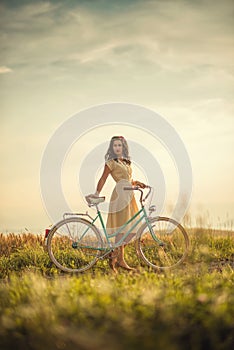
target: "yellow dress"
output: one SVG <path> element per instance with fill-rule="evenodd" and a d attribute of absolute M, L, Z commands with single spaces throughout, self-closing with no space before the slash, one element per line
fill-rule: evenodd
<path fill-rule="evenodd" d="M 139 210 L 136 201 L 134 194 L 134 191 L 128 190 L 123 189 L 124 186 L 131 186 L 132 176 L 132 170 L 131 165 L 129 165 L 124 162 L 118 162 L 113 159 L 106 162 L 107 166 L 110 168 L 112 177 L 115 181 L 116 185 L 112 193 L 110 200 L 109 209 L 106 226 L 107 232 L 109 234 L 114 233 L 118 228 L 124 224 Z M 141 217 L 137 216 L 134 220 L 123 229 L 119 232 L 123 233 L 127 232 L 130 227 Z M 134 234 L 138 230 L 139 223 L 133 230 Z"/>

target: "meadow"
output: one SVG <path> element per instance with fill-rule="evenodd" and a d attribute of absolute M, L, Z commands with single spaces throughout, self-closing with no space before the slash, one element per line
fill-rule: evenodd
<path fill-rule="evenodd" d="M 111 272 L 106 260 L 100 261 L 90 270 L 80 275 L 69 275 L 58 270 L 51 262 L 43 246 L 43 237 L 32 233 L 14 234 L 0 234 L 0 349 L 7 349 L 91 349 L 162 349 L 166 350 L 189 349 L 224 350 L 234 348 L 234 235 L 232 230 L 220 230 L 200 228 L 187 228 L 191 243 L 189 255 L 186 261 L 177 269 L 162 273 L 153 271 L 143 265 L 135 272 L 129 272 L 119 269 L 117 276 Z M 131 244 L 126 250 L 126 260 L 131 264 L 140 264 L 134 254 L 133 248 Z"/>

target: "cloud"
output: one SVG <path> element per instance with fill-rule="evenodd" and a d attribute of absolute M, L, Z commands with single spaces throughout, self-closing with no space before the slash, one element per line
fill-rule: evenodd
<path fill-rule="evenodd" d="M 207 0 L 200 2 L 195 2 L 180 0 L 176 2 L 170 1 L 140 1 L 114 2 L 103 0 L 99 2 L 89 1 L 70 2 L 54 1 L 46 2 L 38 1 L 15 8 L 3 6 L 2 34 L 1 38 L 3 55 L 7 63 L 18 75 L 19 79 L 27 75 L 38 84 L 49 77 L 51 81 L 74 80 L 74 76 L 83 82 L 83 88 L 94 79 L 102 79 L 102 87 L 110 77 L 119 84 L 131 90 L 131 81 L 136 92 L 138 82 L 143 86 L 147 87 L 149 99 L 157 92 L 159 98 L 164 94 L 167 99 L 180 101 L 182 95 L 185 102 L 198 97 L 199 99 L 220 98 L 231 94 L 234 80 L 233 61 L 234 53 L 232 49 L 234 43 L 232 15 L 233 3 L 228 0 L 224 2 Z M 167 97 L 164 93 L 167 88 Z"/>
<path fill-rule="evenodd" d="M 3 74 L 12 72 L 12 69 L 8 67 L 4 66 L 0 66 L 0 74 Z"/>
<path fill-rule="evenodd" d="M 55 61 L 70 65 L 72 63 L 77 65 L 92 64 L 105 64 L 112 67 L 136 67 L 144 65 L 148 65 L 154 69 L 176 73 L 189 69 L 206 69 L 206 63 L 211 67 L 228 70 L 232 70 L 233 53 L 230 49 L 234 44 L 232 18 L 231 14 L 233 7 L 232 2 L 207 1 L 196 3 L 185 1 L 137 1 L 134 7 L 131 1 L 128 5 L 114 6 L 108 6 L 108 12 L 100 10 L 105 8 L 106 1 L 96 2 L 78 2 L 70 7 L 63 2 L 39 2 L 23 5 L 17 9 L 5 7 L 2 26 L 3 30 L 3 41 L 5 48 L 6 56 L 14 50 L 18 55 L 9 55 L 8 59 L 14 64 L 21 63 L 32 64 L 34 67 L 41 64 L 50 64 Z"/>

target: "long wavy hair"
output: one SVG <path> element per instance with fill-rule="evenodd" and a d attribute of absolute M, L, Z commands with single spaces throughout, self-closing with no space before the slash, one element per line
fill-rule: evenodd
<path fill-rule="evenodd" d="M 130 165 L 131 163 L 130 157 L 129 154 L 129 150 L 128 145 L 126 139 L 122 136 L 113 136 L 110 141 L 109 147 L 105 156 L 105 161 L 107 161 L 111 159 L 114 159 L 117 163 L 118 161 L 118 159 L 115 153 L 114 154 L 113 145 L 114 141 L 119 140 L 122 142 L 123 148 L 123 159 L 126 163 Z"/>

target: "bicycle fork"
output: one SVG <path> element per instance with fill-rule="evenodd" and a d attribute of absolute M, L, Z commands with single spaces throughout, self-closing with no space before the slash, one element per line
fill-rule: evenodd
<path fill-rule="evenodd" d="M 155 234 L 153 228 L 154 226 L 155 228 L 155 225 L 151 225 L 150 220 L 149 221 L 147 216 L 145 219 L 151 235 L 153 238 L 159 245 L 160 246 L 162 247 L 165 246 L 165 243 L 160 240 Z"/>

